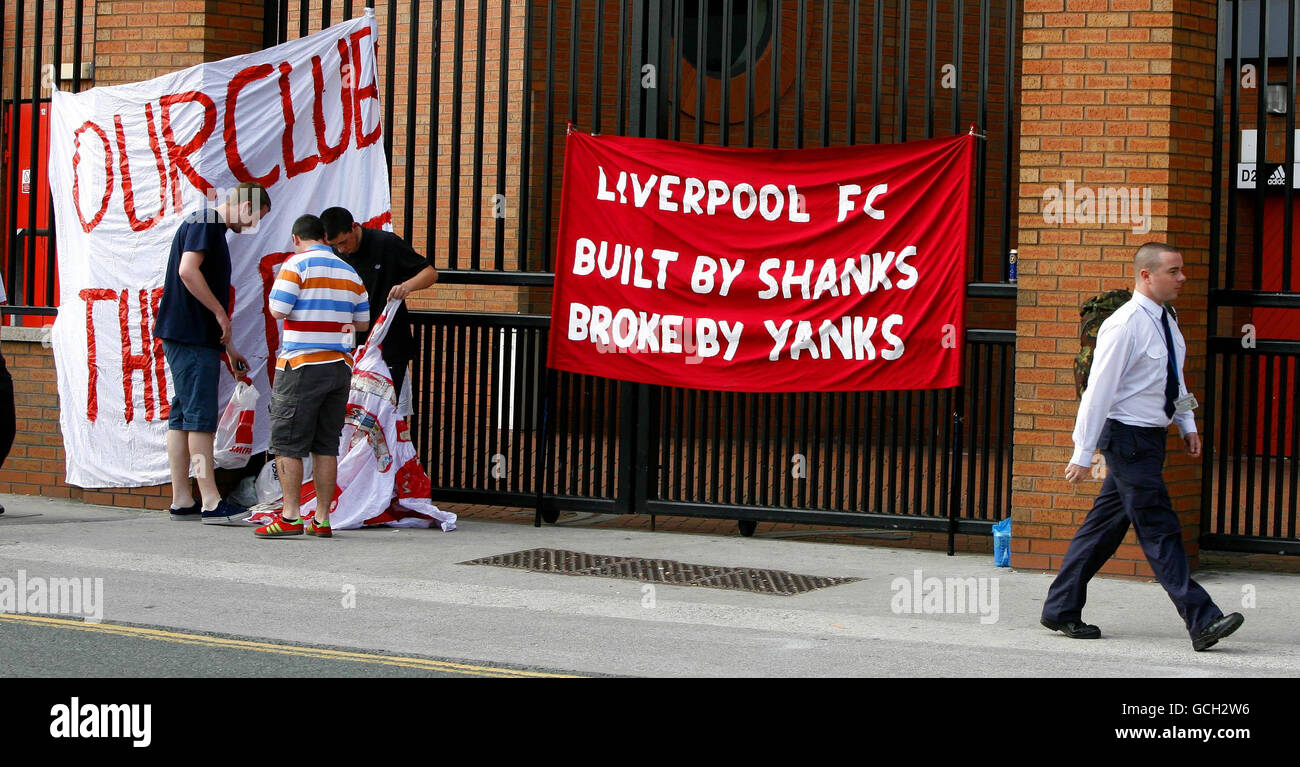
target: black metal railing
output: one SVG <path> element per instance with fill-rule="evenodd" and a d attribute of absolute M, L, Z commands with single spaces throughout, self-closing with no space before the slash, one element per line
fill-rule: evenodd
<path fill-rule="evenodd" d="M 642 513 L 943 530 L 955 519 L 958 532 L 988 532 L 988 526 L 1009 514 L 1014 333 L 1007 331 L 969 331 L 967 344 L 965 401 L 959 404 L 956 390 L 839 393 L 745 394 L 638 385 L 544 369 L 547 316 L 414 311 L 411 316 L 417 339 L 416 380 L 426 382 L 416 397 L 418 418 L 412 433 L 431 480 L 435 500 Z"/>
<path fill-rule="evenodd" d="M 1201 544 L 1208 549 L 1300 553 L 1296 529 L 1298 451 L 1296 441 L 1297 398 L 1300 394 L 1300 372 L 1295 369 L 1300 347 L 1300 278 L 1294 268 L 1296 191 L 1300 176 L 1296 172 L 1297 40 L 1300 24 L 1295 3 L 1220 0 L 1213 167 L 1217 178 L 1211 192 L 1209 334 L 1202 493 Z"/>

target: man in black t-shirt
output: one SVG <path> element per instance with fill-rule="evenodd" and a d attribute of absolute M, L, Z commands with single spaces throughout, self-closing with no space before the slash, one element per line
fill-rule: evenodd
<path fill-rule="evenodd" d="M 260 184 L 248 183 L 238 185 L 221 205 L 196 211 L 185 217 L 174 235 L 153 332 L 160 339 L 172 379 L 174 396 L 170 403 L 167 448 L 173 495 L 171 510 L 173 520 L 200 519 L 209 524 L 237 521 L 248 512 L 220 497 L 213 473 L 213 444 L 218 418 L 217 388 L 221 352 L 226 351 L 234 377 L 243 376 L 248 364 L 231 343 L 230 299 L 231 265 L 226 239 L 227 230 L 237 233 L 254 228 L 270 210 L 270 198 Z M 195 472 L 201 498 L 195 502 L 189 475 L 192 455 L 201 459 Z"/>
<path fill-rule="evenodd" d="M 397 235 L 383 230 L 364 228 L 357 224 L 348 210 L 341 207 L 331 207 L 322 212 L 320 217 L 325 227 L 326 243 L 359 274 L 370 297 L 371 328 L 389 300 L 403 300 L 412 292 L 433 285 L 439 279 L 436 269 Z M 408 364 L 415 355 L 414 340 L 411 334 L 406 306 L 404 301 L 399 307 L 383 344 L 383 358 L 391 370 L 396 398 L 400 395 Z M 369 337 L 367 332 L 357 334 L 358 347 Z"/>

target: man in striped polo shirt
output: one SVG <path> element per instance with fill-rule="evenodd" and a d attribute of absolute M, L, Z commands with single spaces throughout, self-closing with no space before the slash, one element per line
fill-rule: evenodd
<path fill-rule="evenodd" d="M 271 429 L 270 452 L 277 456 L 277 467 L 285 499 L 280 518 L 254 531 L 258 537 L 279 537 L 303 534 L 305 526 L 299 517 L 304 455 L 311 454 L 317 501 L 314 518 L 307 523 L 306 533 L 321 537 L 330 537 L 329 513 L 336 485 L 338 452 L 350 387 L 354 331 L 365 330 L 369 322 L 368 295 L 357 273 L 324 243 L 324 227 L 318 217 L 307 214 L 296 219 L 292 231 L 296 254 L 283 263 L 268 299 L 271 316 L 284 320 L 281 348 L 278 356 L 271 403 Z"/>

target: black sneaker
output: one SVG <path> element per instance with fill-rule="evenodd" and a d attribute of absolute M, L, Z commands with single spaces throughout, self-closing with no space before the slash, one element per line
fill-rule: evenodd
<path fill-rule="evenodd" d="M 197 500 L 190 506 L 182 508 L 170 507 L 169 510 L 172 521 L 191 521 L 200 519 L 202 508 L 201 500 Z"/>
<path fill-rule="evenodd" d="M 206 510 L 200 511 L 203 524 L 227 524 L 243 522 L 249 517 L 250 510 L 222 499 L 218 504 L 216 508 L 210 511 Z"/>

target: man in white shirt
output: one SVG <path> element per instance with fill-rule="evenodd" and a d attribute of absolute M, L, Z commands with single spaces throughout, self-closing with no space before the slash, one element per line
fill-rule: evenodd
<path fill-rule="evenodd" d="M 1110 316 L 1100 327 L 1088 384 L 1078 409 L 1073 437 L 1075 450 L 1064 475 L 1073 484 L 1089 475 L 1095 448 L 1105 457 L 1106 478 L 1091 511 L 1074 536 L 1044 604 L 1041 623 L 1072 638 L 1100 638 L 1100 629 L 1081 620 L 1088 582 L 1117 549 L 1132 523 L 1150 566 L 1184 620 L 1196 651 L 1205 650 L 1236 630 L 1245 621 L 1238 612 L 1225 616 L 1202 587 L 1191 578 L 1180 525 L 1162 476 L 1168 425 L 1176 422 L 1191 457 L 1201 456 L 1201 442 L 1194 421 L 1195 398 L 1188 394 L 1182 374 L 1186 345 L 1174 319 L 1162 305 L 1177 298 L 1186 279 L 1181 255 L 1168 245 L 1152 242 L 1139 247 L 1135 257 L 1136 281 L 1133 298 Z"/>

